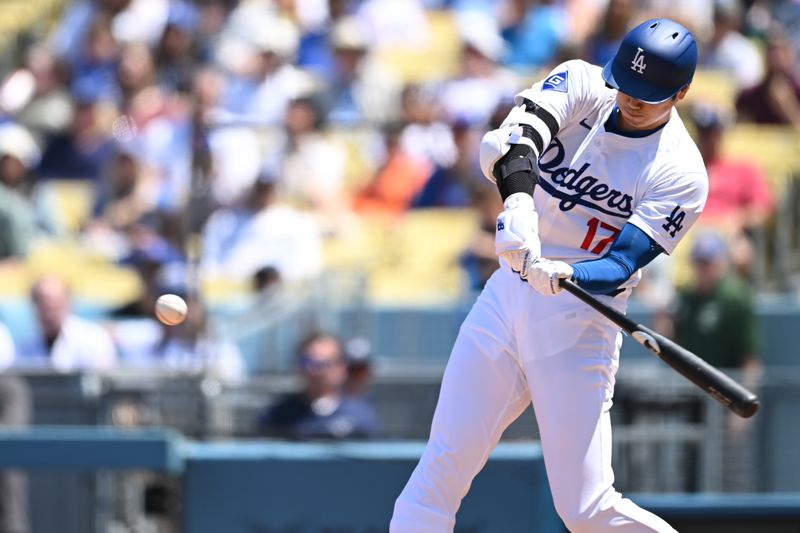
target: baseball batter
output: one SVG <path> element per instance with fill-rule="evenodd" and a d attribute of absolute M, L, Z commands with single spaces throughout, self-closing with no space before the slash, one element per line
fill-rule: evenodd
<path fill-rule="evenodd" d="M 576 298 L 561 292 L 559 280 L 567 277 L 623 313 L 628 296 L 639 279 L 639 269 L 661 253 L 670 254 L 701 213 L 707 196 L 707 175 L 699 153 L 673 106 L 687 94 L 697 61 L 697 46 L 689 30 L 669 19 L 654 19 L 637 26 L 624 38 L 615 57 L 603 69 L 575 59 L 559 66 L 545 79 L 517 95 L 514 107 L 501 127 L 486 134 L 481 145 L 481 165 L 485 176 L 496 182 L 505 206 L 497 221 L 496 249 L 502 261 L 462 325 L 446 369 L 426 451 L 396 502 L 390 528 L 395 533 L 452 532 L 459 504 L 506 428 L 532 402 L 540 431 L 544 460 L 556 509 L 571 532 L 674 532 L 666 522 L 622 497 L 612 486 L 610 413 L 621 338 L 618 328 Z"/>

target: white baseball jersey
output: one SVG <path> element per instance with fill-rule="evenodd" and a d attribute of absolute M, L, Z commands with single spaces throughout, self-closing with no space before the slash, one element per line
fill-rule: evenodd
<path fill-rule="evenodd" d="M 543 80 L 517 95 L 515 104 L 520 105 L 526 98 L 549 112 L 559 122 L 558 132 L 539 156 L 540 180 L 534 194 L 535 205 L 539 216 L 539 233 L 544 257 L 571 263 L 600 257 L 607 252 L 614 239 L 626 222 L 630 222 L 646 233 L 669 254 L 701 214 L 707 196 L 708 180 L 703 160 L 674 107 L 670 119 L 663 128 L 646 136 L 630 137 L 607 131 L 606 124 L 615 108 L 616 89 L 607 88 L 601 74 L 601 68 L 579 60 L 573 60 L 558 66 Z M 524 106 L 514 108 L 504 124 L 512 124 L 521 119 L 549 138 L 548 130 L 529 114 L 525 119 L 519 115 L 525 112 Z M 637 272 L 624 286 L 634 286 L 640 277 Z"/>
<path fill-rule="evenodd" d="M 534 290 L 505 264 L 492 275 L 459 331 L 443 379 L 429 440 L 421 460 L 396 502 L 390 528 L 391 533 L 452 533 L 461 500 L 505 429 L 532 403 L 535 411 L 550 488 L 556 510 L 570 532 L 676 533 L 668 523 L 623 497 L 613 486 L 610 410 L 622 337 L 618 327 L 568 292 L 546 297 Z M 576 60 L 557 67 L 546 79 L 521 93 L 504 126 L 487 139 L 481 165 L 492 162 L 515 141 L 530 144 L 539 155 L 540 180 L 534 196 L 544 257 L 573 262 L 604 256 L 622 227 L 630 221 L 670 253 L 699 215 L 706 201 L 707 179 L 702 160 L 675 111 L 665 126 L 644 136 L 630 137 L 607 130 L 606 123 L 614 111 L 616 91 L 606 88 L 599 68 Z M 627 301 L 623 295 L 598 297 L 624 314 Z M 634 285 L 639 279 L 635 274 L 626 284 Z"/>

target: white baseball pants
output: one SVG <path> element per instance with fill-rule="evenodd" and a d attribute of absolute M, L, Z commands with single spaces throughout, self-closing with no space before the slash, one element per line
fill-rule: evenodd
<path fill-rule="evenodd" d="M 495 272 L 462 325 L 445 372 L 426 450 L 395 505 L 390 527 L 391 533 L 441 533 L 453 531 L 456 513 L 475 475 L 481 470 L 504 431 L 532 402 L 539 427 L 543 456 L 555 507 L 568 529 L 574 533 L 615 532 L 675 532 L 665 521 L 625 499 L 613 487 L 614 476 L 611 466 L 611 429 L 609 416 L 621 341 L 620 329 L 565 291 L 555 297 L 542 297 L 505 266 Z M 606 301 L 624 312 L 624 299 Z"/>

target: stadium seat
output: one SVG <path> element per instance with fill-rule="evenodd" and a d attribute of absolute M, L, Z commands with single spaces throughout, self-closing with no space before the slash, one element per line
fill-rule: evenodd
<path fill-rule="evenodd" d="M 430 43 L 424 48 L 416 49 L 401 48 L 384 50 L 378 53 L 378 59 L 390 68 L 404 83 L 409 83 L 441 79 L 453 74 L 458 64 L 459 45 L 460 41 L 455 21 L 452 12 L 446 11 L 428 11 L 428 21 L 431 37 Z"/>
<path fill-rule="evenodd" d="M 687 94 L 682 106 L 691 106 L 692 104 L 701 102 L 713 105 L 721 108 L 729 112 L 733 111 L 736 93 L 736 88 L 733 79 L 723 71 L 713 70 L 705 70 L 701 69 L 696 72 L 691 85 L 691 88 Z"/>
<path fill-rule="evenodd" d="M 14 35 L 28 29 L 35 24 L 55 14 L 65 4 L 67 0 L 3 0 L 0 15 L 0 49 L 7 45 Z"/>
<path fill-rule="evenodd" d="M 475 214 L 469 210 L 436 209 L 410 210 L 399 220 L 388 225 L 386 221 L 364 220 L 360 234 L 346 239 L 328 241 L 325 247 L 326 264 L 329 268 L 362 270 L 367 273 L 369 281 L 369 295 L 372 302 L 388 304 L 428 304 L 452 302 L 463 290 L 459 257 L 467 247 L 476 227 Z"/>
<path fill-rule="evenodd" d="M 89 219 L 91 215 L 95 198 L 94 184 L 89 180 L 74 179 L 76 180 L 49 180 L 44 182 L 39 186 L 42 193 L 48 197 L 49 204 L 55 209 L 53 216 L 60 229 L 73 233 L 77 233 Z"/>
<path fill-rule="evenodd" d="M 57 275 L 67 280 L 76 298 L 91 301 L 103 306 L 115 306 L 134 299 L 140 290 L 139 278 L 131 270 L 119 267 L 103 257 L 83 249 L 79 245 L 65 240 L 59 241 L 42 240 L 35 243 L 27 260 L 13 268 L 3 269 L 4 284 L 0 284 L 0 298 L 14 298 L 27 297 L 30 286 L 38 277 L 47 274 Z"/>
<path fill-rule="evenodd" d="M 741 123 L 726 132 L 723 147 L 723 152 L 732 157 L 751 161 L 764 169 L 774 187 L 779 191 L 786 183 L 788 178 L 794 173 L 800 172 L 800 133 L 789 127 L 777 126 L 769 126 Z"/>

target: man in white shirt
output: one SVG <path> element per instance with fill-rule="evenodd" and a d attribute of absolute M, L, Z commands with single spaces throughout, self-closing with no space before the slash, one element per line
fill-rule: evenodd
<path fill-rule="evenodd" d="M 239 206 L 220 209 L 213 213 L 203 231 L 202 244 L 201 275 L 211 277 L 224 277 L 241 280 L 248 280 L 260 269 L 266 266 L 272 266 L 278 270 L 282 279 L 289 281 L 298 281 L 312 278 L 320 273 L 322 265 L 321 234 L 312 216 L 275 201 L 275 186 L 272 175 L 263 174 L 255 183 L 250 193 Z"/>
<path fill-rule="evenodd" d="M 72 314 L 71 310 L 69 289 L 64 281 L 59 277 L 47 275 L 35 282 L 31 291 L 31 300 L 34 305 L 39 325 L 37 334 L 21 345 L 16 358 L 16 367 L 38 367 L 51 368 L 60 372 L 89 371 L 104 371 L 114 367 L 117 359 L 115 346 L 108 332 L 101 326 Z"/>

